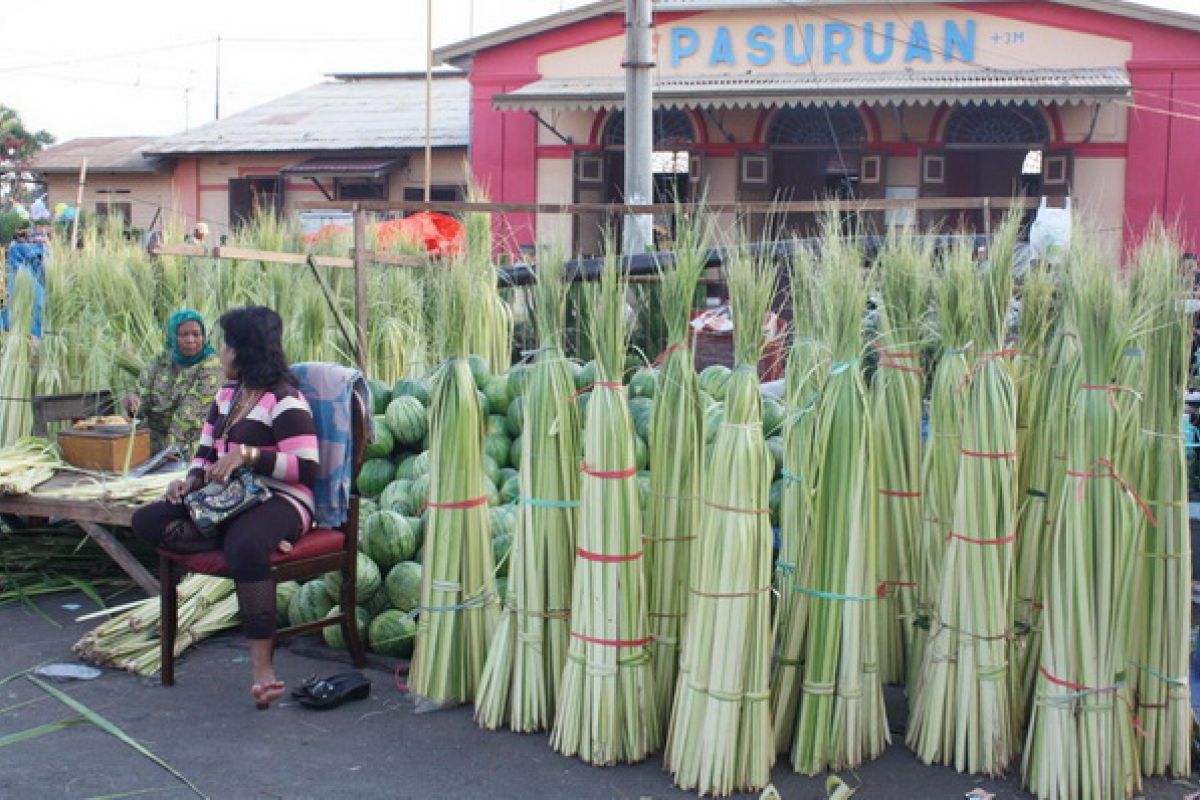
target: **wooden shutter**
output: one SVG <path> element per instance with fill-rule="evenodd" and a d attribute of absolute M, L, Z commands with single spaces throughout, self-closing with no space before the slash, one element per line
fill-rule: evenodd
<path fill-rule="evenodd" d="M 574 201 L 578 203 L 603 203 L 606 199 L 605 195 L 607 186 L 606 161 L 604 153 L 600 151 L 576 151 L 573 155 L 573 185 Z M 575 251 L 582 255 L 598 253 L 602 251 L 604 218 L 602 214 L 588 212 L 573 215 L 573 237 Z"/>
<path fill-rule="evenodd" d="M 948 161 L 945 150 L 921 150 L 919 160 L 919 190 L 918 195 L 919 199 L 946 197 L 948 193 Z M 926 228 L 943 223 L 946 216 L 942 211 L 923 211 L 918 214 L 920 227 Z"/>
<path fill-rule="evenodd" d="M 1071 185 L 1073 181 L 1073 154 L 1070 149 L 1044 150 L 1042 161 L 1042 186 L 1043 194 L 1054 197 L 1064 197 L 1071 195 Z"/>

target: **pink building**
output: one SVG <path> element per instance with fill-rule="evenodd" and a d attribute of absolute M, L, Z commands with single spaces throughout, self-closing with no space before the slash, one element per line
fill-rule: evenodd
<path fill-rule="evenodd" d="M 1069 196 L 1114 247 L 1134 241 L 1156 213 L 1181 225 L 1194 248 L 1200 229 L 1200 16 L 1163 11 L 1119 0 L 983 0 L 955 3 L 914 0 L 887 4 L 834 0 L 815 4 L 745 0 L 661 0 L 655 3 L 655 186 L 661 200 L 674 194 L 725 202 L 836 195 L 872 198 L 1007 196 L 1019 191 L 1059 199 Z M 470 163 L 494 199 L 511 202 L 617 201 L 623 178 L 623 3 L 607 0 L 443 48 L 437 57 L 469 71 L 471 88 Z M 596 250 L 600 221 L 550 216 L 505 221 L 518 242 L 568 237 L 583 253 Z M 953 214 L 946 223 L 981 226 L 980 214 Z M 878 217 L 885 225 L 911 222 L 902 212 Z M 788 221 L 803 231 L 813 221 L 799 216 Z"/>

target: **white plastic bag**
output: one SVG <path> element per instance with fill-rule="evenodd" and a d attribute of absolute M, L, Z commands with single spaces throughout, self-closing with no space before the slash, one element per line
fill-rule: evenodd
<path fill-rule="evenodd" d="M 1070 198 L 1066 199 L 1064 208 L 1051 208 L 1047 206 L 1047 198 L 1043 195 L 1030 231 L 1030 247 L 1035 257 L 1051 264 L 1058 264 L 1062 262 L 1070 245 L 1071 225 L 1071 207 Z"/>

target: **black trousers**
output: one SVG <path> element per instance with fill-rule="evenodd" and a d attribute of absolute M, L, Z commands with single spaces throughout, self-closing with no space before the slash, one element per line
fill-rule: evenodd
<path fill-rule="evenodd" d="M 270 576 L 270 558 L 284 539 L 295 541 L 301 534 L 302 518 L 292 503 L 275 495 L 259 506 L 241 513 L 222 526 L 221 537 L 213 541 L 214 549 L 221 548 L 232 577 L 235 581 L 239 600 L 239 614 L 245 635 L 251 639 L 271 639 L 276 627 L 275 585 Z M 144 506 L 135 511 L 131 522 L 135 535 L 152 545 L 162 546 L 165 531 L 170 523 L 189 518 L 185 507 L 162 500 Z"/>

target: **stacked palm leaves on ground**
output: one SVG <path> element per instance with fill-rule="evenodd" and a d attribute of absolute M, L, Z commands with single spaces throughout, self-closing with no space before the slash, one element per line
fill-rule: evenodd
<path fill-rule="evenodd" d="M 161 612 L 159 598 L 148 598 L 111 611 L 122 611 L 87 633 L 74 645 L 73 652 L 83 660 L 98 666 L 113 667 L 148 676 L 156 675 L 161 668 L 161 645 L 159 634 Z M 190 646 L 218 632 L 235 627 L 238 623 L 238 605 L 233 580 L 203 575 L 189 575 L 182 580 L 177 589 L 179 597 L 177 638 L 174 650 L 175 656 L 179 656 Z"/>
<path fill-rule="evenodd" d="M 625 282 L 619 273 L 615 247 L 611 244 L 598 282 L 589 287 L 591 337 L 599 374 L 585 410 L 583 445 L 584 458 L 571 612 L 571 643 L 562 681 L 551 745 L 561 754 L 576 755 L 595 766 L 640 761 L 659 748 L 663 740 L 649 651 L 640 501 L 636 477 L 633 424 L 621 379 L 628 336 L 625 318 Z"/>
<path fill-rule="evenodd" d="M 1020 508 L 1014 569 L 1015 638 L 1010 671 L 1014 723 L 1019 729 L 1026 721 L 1039 659 L 1043 574 L 1052 516 L 1051 492 L 1053 475 L 1062 472 L 1063 461 L 1054 457 L 1062 452 L 1062 423 L 1068 410 L 1062 405 L 1064 378 L 1078 384 L 1078 377 L 1060 361 L 1067 357 L 1074 338 L 1062 336 L 1061 326 L 1056 323 L 1058 308 L 1055 303 L 1054 275 L 1048 266 L 1031 264 L 1021 282 L 1021 307 L 1018 319 L 1018 352 L 1016 359 L 1018 470 L 1017 499 Z"/>
<path fill-rule="evenodd" d="M 543 252 L 539 255 L 534 303 L 534 313 L 540 341 L 525 396 L 520 465 L 521 506 L 509 566 L 510 594 L 499 628 L 492 641 L 478 699 L 476 716 L 482 726 L 493 730 L 506 723 L 515 731 L 530 732 L 548 729 L 554 720 L 560 681 L 569 645 L 569 614 L 574 563 L 579 485 L 580 431 L 572 369 L 561 350 L 567 287 L 564 277 L 564 261 L 559 253 Z"/>
<path fill-rule="evenodd" d="M 975 317 L 973 340 L 979 349 L 973 366 L 959 390 L 964 394 L 960 468 L 950 528 L 945 545 L 940 590 L 931 613 L 921 686 L 915 702 L 908 738 L 919 759 L 946 764 L 970 773 L 1002 774 L 1013 757 L 1018 743 L 1009 694 L 1008 658 L 1013 626 L 1011 598 L 1014 543 L 1016 539 L 1016 396 L 1007 361 L 1013 352 L 1002 349 L 1011 297 L 1013 248 L 1016 240 L 1018 218 L 1011 214 L 992 243 L 987 262 L 976 269 L 974 284 L 979 312 Z"/>
<path fill-rule="evenodd" d="M 872 418 L 878 483 L 875 492 L 880 600 L 876 605 L 880 626 L 879 661 L 884 683 L 904 683 L 906 676 L 906 660 L 912 651 L 915 611 L 917 542 L 921 529 L 921 421 L 925 374 L 921 366 L 922 327 L 928 308 L 929 272 L 932 260 L 931 239 L 921 245 L 910 233 L 892 233 L 886 240 L 877 262 L 880 329 L 876 373 L 872 388 Z"/>
<path fill-rule="evenodd" d="M 1180 250 L 1161 229 L 1154 229 L 1136 257 L 1133 288 L 1143 332 L 1137 347 L 1145 358 L 1142 412 L 1141 455 L 1139 487 L 1157 522 L 1154 526 L 1142 517 L 1144 541 L 1138 552 L 1141 594 L 1131 624 L 1135 635 L 1130 662 L 1136 684 L 1139 714 L 1146 736 L 1141 740 L 1142 774 L 1185 776 L 1191 773 L 1191 717 L 1188 680 L 1191 569 L 1185 452 L 1179 429 L 1187 383 L 1192 336 L 1191 314 L 1183 300 L 1190 277 L 1179 270 Z"/>
<path fill-rule="evenodd" d="M 817 267 L 814 254 L 807 249 L 796 254 L 789 273 L 793 316 L 793 337 L 786 373 L 787 390 L 780 509 L 780 549 L 775 568 L 777 599 L 773 638 L 779 647 L 772 673 L 772 716 L 777 754 L 789 752 L 794 738 L 812 596 L 796 588 L 812 586 L 813 550 L 812 517 L 817 465 L 815 447 L 819 398 L 830 365 L 825 346 L 817 337 L 823 329 Z"/>
<path fill-rule="evenodd" d="M 916 613 L 909 664 L 908 686 L 914 707 L 919 697 L 924 676 L 923 667 L 933 617 L 942 581 L 945 544 L 951 529 L 961 458 L 963 409 L 966 397 L 962 389 L 970 370 L 970 354 L 973 347 L 971 325 L 979 310 L 974 288 L 972 250 L 960 244 L 944 254 L 940 268 L 935 272 L 936 330 L 939 342 L 939 355 L 931 383 L 928 406 L 929 432 L 922 465 L 922 491 L 924 514 L 916 548 Z"/>
<path fill-rule="evenodd" d="M 804 675 L 792 748 L 792 762 L 797 771 L 807 774 L 852 767 L 880 754 L 889 739 L 880 676 L 875 656 L 877 646 L 876 615 L 868 608 L 877 598 L 875 531 L 872 522 L 872 475 L 869 413 L 861 369 L 863 312 L 867 297 L 863 256 L 831 220 L 826 220 L 821 269 L 822 339 L 832 361 L 819 402 L 814 449 L 817 471 L 813 512 L 812 572 L 808 583 L 793 588 L 809 596 L 803 662 Z M 799 618 L 788 621 L 793 626 L 803 621 Z"/>
<path fill-rule="evenodd" d="M 484 422 L 479 394 L 467 358 L 467 335 L 478 312 L 477 300 L 481 284 L 490 278 L 490 267 L 463 258 L 441 269 L 435 289 L 442 324 L 441 349 L 446 359 L 433 376 L 430 421 L 430 445 L 431 459 L 427 523 L 417 635 L 409 683 L 414 694 L 437 706 L 472 700 L 479 684 L 498 613 L 493 552 L 489 532 L 488 494 L 485 487 L 483 452 Z"/>
<path fill-rule="evenodd" d="M 1081 363 L 1079 394 L 1070 411 L 1065 455 L 1067 478 L 1054 502 L 1059 506 L 1046 565 L 1045 603 L 1039 673 L 1024 757 L 1025 782 L 1039 797 L 1055 800 L 1083 797 L 1100 800 L 1129 797 L 1140 783 L 1129 674 L 1130 587 L 1138 572 L 1139 516 L 1152 514 L 1132 489 L 1131 472 L 1139 466 L 1135 451 L 1141 418 L 1137 392 L 1122 381 L 1127 374 L 1126 355 L 1136 336 L 1125 286 L 1109 263 L 1084 242 L 1076 241 L 1071 252 L 1067 324 L 1078 340 Z"/>
<path fill-rule="evenodd" d="M 676 214 L 673 268 L 661 273 L 661 294 L 669 342 L 657 390 L 649 444 L 650 487 L 644 537 L 649 598 L 649 621 L 654 640 L 652 647 L 659 718 L 665 730 L 671 714 L 685 616 L 687 612 L 691 558 L 702 510 L 696 498 L 700 495 L 704 442 L 704 414 L 689 336 L 689 322 L 699 278 L 703 270 L 711 242 L 707 224 L 695 216 Z"/>
<path fill-rule="evenodd" d="M 769 520 L 768 497 L 775 464 L 763 438 L 761 389 L 756 368 L 764 350 L 763 323 L 775 290 L 775 269 L 767 254 L 747 255 L 742 249 L 731 249 L 727 269 L 734 333 L 736 366 L 727 386 L 724 416 L 704 482 L 702 503 L 704 516 L 695 552 L 680 668 L 665 761 L 679 786 L 723 797 L 735 791 L 760 790 L 767 785 L 775 755 L 769 704 L 770 699 L 772 538 Z"/>

